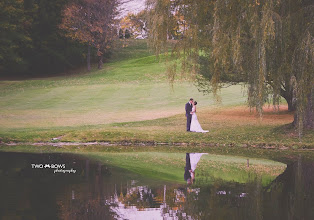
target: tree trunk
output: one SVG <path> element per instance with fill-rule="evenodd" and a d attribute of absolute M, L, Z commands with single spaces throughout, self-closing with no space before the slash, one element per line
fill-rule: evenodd
<path fill-rule="evenodd" d="M 280 94 L 286 101 L 288 105 L 288 111 L 292 111 L 291 112 L 296 110 L 296 104 L 297 103 L 293 102 L 293 92 L 291 91 L 289 91 L 281 89 Z"/>
<path fill-rule="evenodd" d="M 88 44 L 87 59 L 87 70 L 90 71 L 91 69 L 90 52 L 91 54 L 90 49 L 91 51 L 90 44 Z"/>
<path fill-rule="evenodd" d="M 102 65 L 104 64 L 103 59 L 103 55 L 101 54 L 102 55 L 98 56 L 99 61 L 98 62 L 98 69 L 102 69 Z"/>
<path fill-rule="evenodd" d="M 310 93 L 308 94 L 307 99 L 306 107 L 305 108 L 303 118 L 303 128 L 306 129 L 314 129 L 314 89 L 312 88 Z M 296 111 L 294 118 L 293 124 L 296 128 L 298 125 L 298 112 Z"/>
<path fill-rule="evenodd" d="M 292 98 L 290 99 L 286 99 L 288 106 L 288 111 L 290 111 L 291 112 L 296 110 L 296 106 L 294 102 L 293 104 Z"/>
<path fill-rule="evenodd" d="M 87 67 L 88 73 L 91 69 L 91 62 L 90 58 L 91 50 L 90 42 L 88 42 L 88 46 L 87 59 Z M 87 17 L 88 25 L 91 25 L 91 20 L 90 22 L 91 18 L 90 20 L 91 12 L 90 3 L 87 2 Z"/>
<path fill-rule="evenodd" d="M 305 110 L 304 121 L 304 128 L 309 129 L 314 129 L 314 90 L 312 87 L 311 91 L 312 89 L 311 93 L 308 94 L 308 102 Z"/>

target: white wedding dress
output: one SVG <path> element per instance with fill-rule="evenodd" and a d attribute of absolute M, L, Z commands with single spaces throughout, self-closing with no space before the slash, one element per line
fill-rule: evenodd
<path fill-rule="evenodd" d="M 192 113 L 192 118 L 190 127 L 190 131 L 193 132 L 203 132 L 201 133 L 210 132 L 207 130 L 203 130 L 199 122 L 198 121 L 197 116 L 195 112 L 195 105 L 192 109 L 193 115 Z"/>
<path fill-rule="evenodd" d="M 207 154 L 209 153 L 191 153 L 189 154 L 190 158 L 191 170 L 194 172 L 199 161 L 202 155 Z"/>

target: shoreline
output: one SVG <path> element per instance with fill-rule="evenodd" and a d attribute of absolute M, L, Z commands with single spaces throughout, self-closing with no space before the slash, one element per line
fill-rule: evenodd
<path fill-rule="evenodd" d="M 233 143 L 226 144 L 218 143 L 199 143 L 177 142 L 169 143 L 163 142 L 141 141 L 137 141 L 133 142 L 129 141 L 121 141 L 117 142 L 103 141 L 81 142 L 64 142 L 60 141 L 56 142 L 15 142 L 9 141 L 11 142 L 0 142 L 0 147 L 3 146 L 52 146 L 61 148 L 64 146 L 106 146 L 110 147 L 119 146 L 152 147 L 164 146 L 189 147 L 205 147 L 216 148 L 220 147 L 241 148 L 255 148 L 264 149 L 287 150 L 310 150 L 310 151 L 314 150 L 314 145 L 302 144 L 302 143 L 295 145 L 276 144 L 256 143 L 246 144 L 248 143 L 243 144 Z"/>

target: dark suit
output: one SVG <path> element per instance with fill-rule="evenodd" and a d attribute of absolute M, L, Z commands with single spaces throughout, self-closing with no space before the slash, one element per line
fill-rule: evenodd
<path fill-rule="evenodd" d="M 184 176 L 184 180 L 187 181 L 189 179 L 191 179 L 191 175 L 189 171 L 190 170 L 191 170 L 190 158 L 189 153 L 186 153 L 186 163 Z"/>
<path fill-rule="evenodd" d="M 190 127 L 192 116 L 190 113 L 192 110 L 193 105 L 192 104 L 188 102 L 189 103 L 186 103 L 185 107 L 187 122 L 187 131 L 190 131 Z"/>

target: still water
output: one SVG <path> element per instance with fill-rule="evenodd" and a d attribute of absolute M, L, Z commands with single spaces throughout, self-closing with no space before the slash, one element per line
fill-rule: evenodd
<path fill-rule="evenodd" d="M 265 186 L 259 178 L 243 183 L 224 181 L 219 178 L 209 184 L 197 184 L 171 183 L 156 179 L 151 180 L 125 170 L 97 162 L 82 156 L 64 153 L 56 153 L 52 154 L 14 153 L 0 152 L 0 219 L 37 219 L 41 220 L 52 219 L 160 219 L 302 219 L 314 220 L 314 161 L 305 161 L 301 158 L 288 164 L 285 170 Z M 182 167 L 182 180 L 184 173 L 184 167 Z"/>

